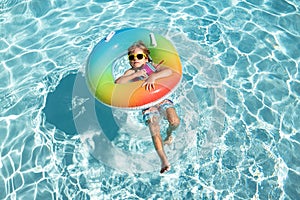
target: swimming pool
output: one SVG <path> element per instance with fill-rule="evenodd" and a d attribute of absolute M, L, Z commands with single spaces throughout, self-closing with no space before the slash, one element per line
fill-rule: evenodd
<path fill-rule="evenodd" d="M 299 155 L 300 143 L 299 103 L 300 91 L 299 71 L 300 53 L 300 27 L 299 2 L 295 0 L 191 1 L 108 1 L 99 0 L 75 2 L 70 0 L 46 1 L 31 0 L 25 1 L 16 0 L 0 2 L 0 56 L 1 60 L 0 105 L 0 141 L 1 145 L 0 176 L 0 199 L 175 199 L 179 197 L 183 199 L 299 199 L 300 159 Z M 159 164 L 145 126 L 141 122 L 140 113 L 107 108 L 92 99 L 85 87 L 83 73 L 88 55 L 97 42 L 113 30 L 128 27 L 142 27 L 158 32 L 172 41 L 181 57 L 184 75 L 181 85 L 172 96 L 179 111 L 182 123 L 175 135 L 175 142 L 166 148 L 173 169 L 165 175 L 159 175 Z"/>

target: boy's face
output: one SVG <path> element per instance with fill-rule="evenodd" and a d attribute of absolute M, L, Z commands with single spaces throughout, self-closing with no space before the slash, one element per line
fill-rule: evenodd
<path fill-rule="evenodd" d="M 143 66 L 148 60 L 142 49 L 138 48 L 135 48 L 133 52 L 128 56 L 130 64 L 133 68 L 137 68 Z"/>

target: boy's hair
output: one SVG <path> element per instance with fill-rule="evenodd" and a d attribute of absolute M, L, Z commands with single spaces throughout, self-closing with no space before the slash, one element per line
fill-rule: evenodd
<path fill-rule="evenodd" d="M 147 57 L 148 59 L 149 57 L 150 51 L 143 42 L 144 41 L 138 41 L 136 42 L 128 48 L 128 55 L 132 54 L 136 48 L 140 48 Z"/>

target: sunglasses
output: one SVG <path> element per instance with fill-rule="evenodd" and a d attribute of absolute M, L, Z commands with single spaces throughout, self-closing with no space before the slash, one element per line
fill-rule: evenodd
<path fill-rule="evenodd" d="M 135 59 L 136 57 L 138 60 L 142 60 L 145 56 L 145 59 L 147 57 L 143 52 L 142 54 L 140 53 L 138 54 L 132 54 L 128 55 L 128 59 L 131 61 Z"/>

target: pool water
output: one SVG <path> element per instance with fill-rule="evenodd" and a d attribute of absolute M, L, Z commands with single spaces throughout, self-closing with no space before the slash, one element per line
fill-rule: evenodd
<path fill-rule="evenodd" d="M 143 1 L 139 0 L 131 1 L 90 0 L 74 1 L 69 0 L 45 1 L 32 0 L 24 1 L 17 0 L 11 1 L 0 1 L 0 64 L 1 68 L 0 77 L 0 199 L 300 199 L 300 193 L 300 120 L 300 76 L 299 72 L 300 56 L 300 3 L 295 0 L 215 0 Z M 140 110 L 132 111 L 108 108 L 94 99 L 85 84 L 84 72 L 88 56 L 96 44 L 111 31 L 129 27 L 145 28 L 157 32 L 172 41 L 180 56 L 183 68 L 183 80 L 171 97 L 181 118 L 181 124 L 174 134 L 174 142 L 165 148 L 172 166 L 171 172 L 159 175 L 160 164 L 146 126 L 142 122 Z M 166 121 L 162 120 L 161 136 L 165 137 Z"/>

